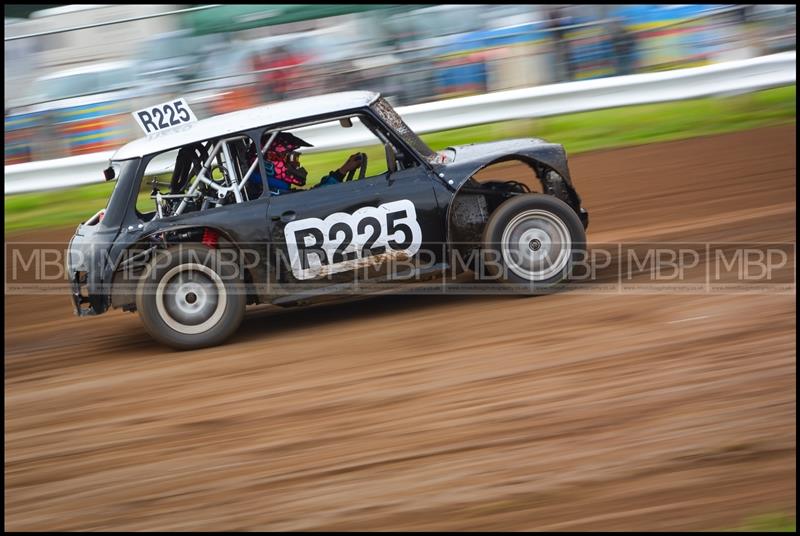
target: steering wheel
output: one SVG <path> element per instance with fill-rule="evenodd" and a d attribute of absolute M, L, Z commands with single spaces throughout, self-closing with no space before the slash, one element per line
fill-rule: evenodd
<path fill-rule="evenodd" d="M 356 153 L 359 155 L 360 159 L 359 175 L 358 180 L 362 180 L 365 176 L 367 165 L 367 155 L 364 153 Z M 350 170 L 347 175 L 343 182 L 354 180 L 353 179 L 356 169 Z"/>

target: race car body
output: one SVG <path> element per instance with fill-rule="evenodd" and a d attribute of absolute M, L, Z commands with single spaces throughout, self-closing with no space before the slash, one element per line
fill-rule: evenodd
<path fill-rule="evenodd" d="M 194 121 L 182 101 L 139 113 L 149 128 L 176 119 L 175 126 L 160 129 L 117 150 L 106 176 L 118 179 L 107 208 L 79 226 L 70 244 L 69 266 L 76 312 L 80 315 L 99 315 L 111 307 L 139 312 L 148 331 L 157 339 L 178 349 L 215 345 L 234 333 L 248 304 L 298 305 L 345 295 L 361 294 L 440 277 L 466 258 L 485 259 L 485 252 L 493 251 L 495 262 L 479 264 L 502 285 L 522 285 L 525 292 L 547 290 L 568 277 L 576 258 L 584 252 L 588 216 L 573 185 L 562 146 L 534 138 L 450 147 L 434 153 L 406 124 L 384 99 L 372 92 L 346 92 L 279 103 Z M 272 189 L 274 148 L 287 134 L 313 138 L 333 146 L 346 144 L 350 135 L 370 136 L 381 146 L 380 155 L 361 153 L 350 158 L 361 165 L 337 181 L 323 180 L 316 187 Z M 531 175 L 510 180 L 479 179 L 475 175 L 509 159 L 526 163 Z M 146 177 L 155 177 L 149 198 L 156 209 L 145 213 L 136 205 Z M 162 191 L 164 174 L 151 171 L 170 169 L 169 191 Z M 341 134 L 331 135 L 331 124 L 342 127 Z"/>

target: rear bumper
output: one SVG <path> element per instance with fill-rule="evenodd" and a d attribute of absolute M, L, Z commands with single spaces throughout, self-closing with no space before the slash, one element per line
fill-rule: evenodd
<path fill-rule="evenodd" d="M 71 239 L 67 255 L 67 265 L 71 288 L 71 293 L 74 309 L 74 313 L 78 316 L 91 316 L 103 313 L 108 309 L 108 296 L 104 293 L 102 256 L 98 253 L 102 251 L 90 238 L 77 234 Z"/>
<path fill-rule="evenodd" d="M 72 293 L 72 298 L 74 306 L 74 313 L 78 316 L 93 316 L 105 312 L 106 308 L 104 304 L 105 301 L 102 296 L 94 296 L 89 294 L 87 272 L 74 272 L 71 279 Z"/>

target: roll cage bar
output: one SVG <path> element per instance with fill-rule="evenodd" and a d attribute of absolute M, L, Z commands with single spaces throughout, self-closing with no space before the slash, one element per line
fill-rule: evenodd
<path fill-rule="evenodd" d="M 242 203 L 250 200 L 245 187 L 279 133 L 287 128 L 287 125 L 264 129 L 264 134 L 270 133 L 269 139 L 260 150 L 261 158 L 255 158 L 242 178 L 240 176 L 229 144 L 239 141 L 253 140 L 246 134 L 239 134 L 216 141 L 186 193 L 177 193 L 163 194 L 155 186 L 149 197 L 155 201 L 156 209 L 156 218 L 164 218 L 165 201 L 171 199 L 181 199 L 180 204 L 169 216 L 175 216 L 183 214 L 192 200 L 203 198 L 200 210 L 205 210 L 212 206 L 217 207 L 224 204 L 231 193 L 235 203 Z M 367 116 L 369 121 L 361 121 L 384 145 L 388 158 L 390 145 L 392 156 L 397 154 L 396 142 L 392 141 L 387 134 L 383 132 L 381 120 L 368 115 L 363 110 L 337 114 L 338 115 L 291 125 L 291 128 L 299 128 L 356 116 Z M 213 181 L 211 175 L 216 166 L 223 172 L 223 184 Z M 417 155 L 414 150 L 404 150 L 402 154 L 409 155 L 421 165 L 428 165 L 425 161 Z M 216 199 L 202 193 L 201 189 L 203 185 L 216 192 Z M 265 192 L 266 190 L 266 178 L 262 177 Z M 406 166 L 401 162 L 401 169 Z"/>
<path fill-rule="evenodd" d="M 200 210 L 205 210 L 212 204 L 217 206 L 232 193 L 237 204 L 249 200 L 245 187 L 259 163 L 258 157 L 253 161 L 244 177 L 240 180 L 229 144 L 238 140 L 247 141 L 250 137 L 243 134 L 218 140 L 208 158 L 193 181 L 188 191 L 184 194 L 162 194 L 158 192 L 150 197 L 156 200 L 157 217 L 162 218 L 163 212 L 162 199 L 183 199 L 173 215 L 180 215 L 186 210 L 189 200 L 201 197 L 200 188 L 202 184 L 216 191 L 217 201 L 206 197 Z M 223 171 L 223 177 L 227 186 L 221 185 L 209 178 L 214 167 L 213 162 L 217 159 L 219 168 Z M 261 150 L 263 156 L 279 132 L 275 131 Z M 222 164 L 222 157 L 226 164 Z"/>

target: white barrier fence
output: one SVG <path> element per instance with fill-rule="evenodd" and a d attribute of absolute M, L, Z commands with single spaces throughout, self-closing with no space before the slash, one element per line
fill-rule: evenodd
<path fill-rule="evenodd" d="M 424 133 L 478 124 L 522 118 L 540 117 L 631 105 L 679 100 L 714 95 L 742 93 L 796 83 L 796 51 L 755 58 L 729 62 L 703 67 L 565 83 L 492 93 L 397 108 L 398 112 L 415 132 Z M 53 160 L 5 166 L 5 193 L 9 194 L 73 186 L 82 184 L 103 182 L 102 170 L 112 155 L 112 151 Z M 315 151 L 354 147 L 374 142 L 370 135 L 341 129 L 335 124 L 306 128 L 324 141 L 316 144 Z"/>

